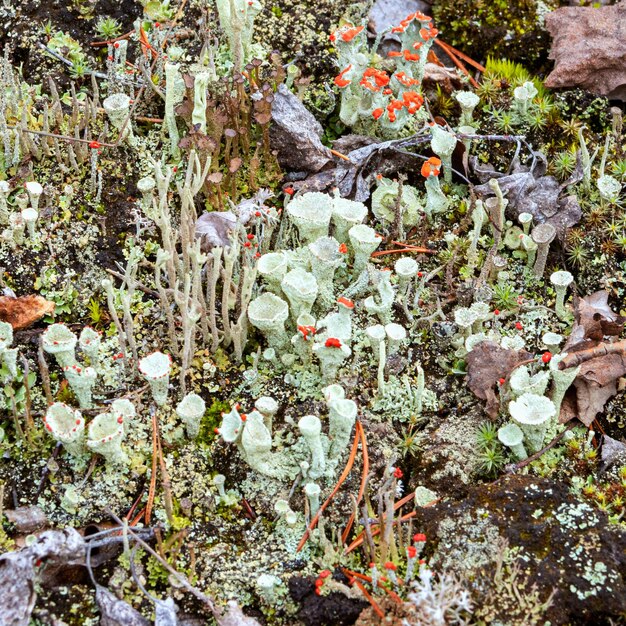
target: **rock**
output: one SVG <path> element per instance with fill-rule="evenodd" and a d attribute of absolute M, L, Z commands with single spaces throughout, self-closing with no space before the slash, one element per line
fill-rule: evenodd
<path fill-rule="evenodd" d="M 296 169 L 312 173 L 316 173 L 332 161 L 332 156 L 329 150 L 321 143 L 322 127 L 296 96 L 281 83 L 276 93 L 272 108 L 272 123 L 270 132 L 273 148 L 278 151 L 278 160 L 282 167 L 288 170 Z"/>
<path fill-rule="evenodd" d="M 593 93 L 613 99 L 626 100 L 626 2 L 622 1 L 616 5 L 599 8 L 583 7 L 564 7 L 546 15 L 545 24 L 553 39 L 549 57 L 555 61 L 555 67 L 546 80 L 545 85 L 552 88 L 581 87 Z"/>
<path fill-rule="evenodd" d="M 518 475 L 504 477 L 488 485 L 483 484 L 472 487 L 463 500 L 442 502 L 431 508 L 418 510 L 417 526 L 427 535 L 433 553 L 431 564 L 437 571 L 452 572 L 465 581 L 473 581 L 472 595 L 476 609 L 491 612 L 480 616 L 487 623 L 501 622 L 511 626 L 550 623 L 554 626 L 608 623 L 626 611 L 626 530 L 609 524 L 606 514 L 574 497 L 566 484 L 545 479 Z M 536 612 L 535 619 L 530 618 L 532 605 Z M 518 590 L 511 594 L 511 585 Z"/>

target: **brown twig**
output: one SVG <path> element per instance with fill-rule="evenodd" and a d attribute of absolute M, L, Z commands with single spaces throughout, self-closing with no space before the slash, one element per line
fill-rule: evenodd
<path fill-rule="evenodd" d="M 442 43 L 446 47 L 451 50 L 454 54 L 465 61 L 476 69 L 483 73 L 487 70 L 485 67 L 468 56 L 451 45 L 437 38 L 435 41 L 437 43 Z"/>
<path fill-rule="evenodd" d="M 363 465 L 360 485 L 357 498 L 355 504 L 355 510 L 358 510 L 358 505 L 361 501 L 365 492 L 365 490 L 369 473 L 369 458 L 367 444 L 364 430 L 361 421 L 356 421 L 356 430 L 360 438 L 362 450 L 363 461 Z M 343 532 L 341 537 L 342 543 L 345 543 L 350 532 L 355 519 L 356 513 L 353 511 Z"/>
<path fill-rule="evenodd" d="M 406 253 L 420 253 L 437 254 L 437 252 L 433 250 L 426 248 L 422 248 L 414 246 L 410 246 L 412 247 L 400 248 L 391 250 L 387 250 L 377 251 L 370 256 L 374 258 L 391 254 Z"/>
<path fill-rule="evenodd" d="M 580 423 L 576 421 L 572 421 L 563 432 L 559 434 L 541 450 L 523 460 L 513 464 L 506 465 L 504 469 L 506 473 L 511 474 L 524 467 L 541 457 L 544 453 L 550 449 L 555 445 L 563 438 L 565 434 Z"/>
<path fill-rule="evenodd" d="M 469 80 L 473 87 L 478 88 L 478 84 L 474 78 L 471 75 L 460 59 L 456 55 L 450 47 L 442 41 L 435 39 L 435 43 L 437 43 L 450 58 L 460 71 L 467 76 Z"/>
<path fill-rule="evenodd" d="M 347 156 L 333 149 L 329 149 L 330 153 L 346 161 L 351 162 L 350 158 Z"/>
<path fill-rule="evenodd" d="M 372 579 L 371 577 L 342 567 L 342 571 L 347 577 L 355 579 L 359 579 L 367 582 L 372 583 Z M 380 579 L 377 583 L 377 587 L 385 591 L 396 603 L 401 604 L 403 603 L 401 598 L 394 592 L 383 585 Z"/>
<path fill-rule="evenodd" d="M 372 607 L 374 611 L 380 619 L 384 619 L 384 614 L 381 608 L 364 586 L 356 577 L 352 577 L 352 582 L 356 585 Z"/>
<path fill-rule="evenodd" d="M 363 530 L 352 543 L 344 550 L 344 554 L 348 554 L 361 545 L 365 538 L 365 533 Z M 394 504 L 394 510 L 398 510 L 400 508 L 414 497 L 414 492 Z M 402 516 L 398 520 L 394 520 L 394 524 L 406 521 L 417 515 L 416 511 L 411 511 L 411 512 Z M 421 508 L 428 508 L 438 503 L 442 498 L 438 498 L 420 507 Z M 379 523 L 379 527 L 371 532 L 372 537 L 376 536 L 382 531 Z M 385 520 L 385 516 L 383 516 L 383 521 Z"/>
<path fill-rule="evenodd" d="M 345 468 L 335 486 L 325 502 L 322 505 L 317 513 L 311 521 L 299 543 L 296 551 L 298 552 L 302 549 L 309 537 L 311 532 L 315 527 L 323 511 L 327 508 L 352 469 L 356 456 L 358 448 L 359 438 L 355 428 L 355 435 L 351 451 Z"/>
<path fill-rule="evenodd" d="M 156 481 L 157 459 L 158 450 L 157 435 L 158 424 L 157 423 L 156 412 L 153 408 L 152 415 L 152 470 L 150 483 L 145 513 L 145 524 L 149 526 L 152 512 L 156 489 Z"/>
<path fill-rule="evenodd" d="M 589 360 L 611 354 L 620 354 L 623 360 L 626 360 L 626 340 L 622 340 L 614 343 L 602 343 L 596 346 L 568 354 L 559 362 L 558 366 L 560 370 L 571 368 L 582 364 Z"/>
<path fill-rule="evenodd" d="M 93 47 L 100 47 L 115 43 L 115 42 L 127 39 L 133 34 L 134 34 L 135 30 L 133 29 L 127 33 L 113 39 L 105 41 L 99 41 L 91 42 L 89 45 Z"/>

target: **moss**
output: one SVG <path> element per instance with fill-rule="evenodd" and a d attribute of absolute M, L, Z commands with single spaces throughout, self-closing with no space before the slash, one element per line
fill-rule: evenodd
<path fill-rule="evenodd" d="M 433 9 L 433 17 L 443 39 L 448 43 L 460 49 L 477 60 L 484 60 L 485 51 L 496 57 L 504 57 L 513 61 L 521 61 L 531 69 L 539 69 L 545 62 L 549 45 L 549 36 L 542 26 L 543 22 L 542 13 L 559 5 L 553 0 L 539 4 L 536 0 L 518 0 L 514 3 L 507 0 L 440 0 Z"/>
<path fill-rule="evenodd" d="M 220 426 L 222 413 L 230 411 L 230 405 L 227 401 L 214 400 L 212 404 L 208 407 L 204 416 L 201 421 L 200 430 L 197 441 L 201 444 L 206 444 L 212 442 L 216 436 L 214 429 Z"/>

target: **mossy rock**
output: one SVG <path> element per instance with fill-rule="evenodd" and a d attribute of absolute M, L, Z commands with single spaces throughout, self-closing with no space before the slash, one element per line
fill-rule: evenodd
<path fill-rule="evenodd" d="M 432 555 L 431 566 L 453 572 L 471 584 L 476 607 L 482 615 L 509 624 L 542 624 L 548 619 L 553 626 L 609 623 L 626 612 L 626 532 L 622 527 L 609 525 L 605 514 L 573 496 L 564 484 L 546 479 L 515 475 L 504 477 L 488 485 L 481 484 L 471 488 L 463 500 L 443 502 L 435 507 L 420 510 L 421 522 L 417 523 L 427 534 Z M 523 608 L 507 591 L 513 579 L 521 596 L 533 604 L 538 613 L 536 621 L 523 614 Z"/>

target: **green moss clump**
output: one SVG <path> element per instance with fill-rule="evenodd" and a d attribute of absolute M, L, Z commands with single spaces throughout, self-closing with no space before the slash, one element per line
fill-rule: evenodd
<path fill-rule="evenodd" d="M 513 61 L 521 61 L 530 68 L 539 69 L 546 59 L 549 45 L 549 37 L 543 26 L 543 14 L 559 5 L 553 0 L 549 0 L 544 3 L 533 0 L 520 0 L 512 3 L 507 0 L 440 0 L 433 9 L 434 21 L 444 40 L 478 60 L 484 60 L 485 51 L 496 57 L 504 57 Z"/>
<path fill-rule="evenodd" d="M 221 416 L 223 412 L 229 412 L 231 408 L 228 402 L 215 400 L 207 409 L 200 426 L 200 430 L 197 441 L 200 443 L 209 443 L 213 441 L 216 435 L 214 429 L 219 427 L 222 421 Z"/>

